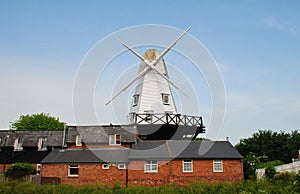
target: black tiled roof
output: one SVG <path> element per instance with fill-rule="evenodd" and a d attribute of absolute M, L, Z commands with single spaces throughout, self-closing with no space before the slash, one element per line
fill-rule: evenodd
<path fill-rule="evenodd" d="M 138 142 L 138 143 L 133 145 L 130 151 L 129 157 L 131 160 L 136 159 L 170 159 L 170 154 L 168 148 L 166 144 L 166 141 L 145 141 L 143 142 Z"/>
<path fill-rule="evenodd" d="M 133 146 L 130 152 L 129 159 L 151 159 L 149 158 L 158 159 L 168 159 L 175 158 L 182 159 L 186 158 L 191 159 L 241 159 L 244 157 L 227 141 L 178 141 L 169 140 L 167 141 L 149 141 L 139 142 Z"/>
<path fill-rule="evenodd" d="M 47 138 L 47 146 L 56 147 L 61 146 L 62 144 L 63 135 L 63 131 L 53 131 L 41 130 L 37 131 L 33 130 L 25 130 L 27 131 L 19 130 L 6 130 L 4 131 L 0 131 L 0 139 L 1 137 L 0 147 L 10 147 L 14 146 L 15 139 L 19 137 L 23 139 L 23 146 L 26 147 L 37 147 L 38 145 L 39 138 L 44 137 L 42 138 Z"/>
<path fill-rule="evenodd" d="M 42 160 L 42 163 L 115 163 L 126 163 L 130 160 L 139 160 L 156 159 L 167 160 L 176 158 L 179 159 L 241 159 L 244 157 L 227 141 L 174 141 L 171 140 L 167 141 L 149 141 L 139 142 L 133 145 L 131 149 L 125 148 L 115 148 L 81 149 L 76 149 L 54 150 Z"/>
<path fill-rule="evenodd" d="M 43 159 L 41 163 L 65 163 L 69 164 L 76 163 L 127 163 L 128 159 L 129 149 L 125 148 L 100 148 L 98 149 L 72 149 L 58 150 L 58 149 L 53 151 L 47 156 Z"/>
<path fill-rule="evenodd" d="M 82 137 L 82 141 L 87 144 L 100 143 L 108 144 L 109 139 L 109 135 L 113 135 L 117 134 L 121 135 L 121 142 L 124 143 L 132 143 L 136 141 L 136 130 L 134 126 L 132 125 L 100 125 L 98 126 L 70 126 L 68 130 L 67 139 L 67 143 L 69 143 L 74 144 L 76 139 L 76 135 L 80 134 Z"/>
<path fill-rule="evenodd" d="M 203 159 L 242 159 L 243 157 L 232 145 L 230 142 L 226 141 L 190 141 L 192 142 L 184 141 L 168 141 L 168 144 L 170 148 L 172 155 L 172 157 L 180 158 Z M 184 151 L 182 151 L 183 147 L 185 147 Z"/>

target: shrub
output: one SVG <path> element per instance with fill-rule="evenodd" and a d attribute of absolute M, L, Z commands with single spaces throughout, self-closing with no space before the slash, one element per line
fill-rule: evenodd
<path fill-rule="evenodd" d="M 269 180 L 273 180 L 276 173 L 276 170 L 274 166 L 268 166 L 265 170 L 266 179 Z"/>
<path fill-rule="evenodd" d="M 16 163 L 14 164 L 8 168 L 6 172 L 5 171 L 5 176 L 11 179 L 15 180 L 19 180 L 23 178 L 28 175 L 35 174 L 36 174 L 36 170 L 33 165 L 32 165 L 28 163 Z"/>

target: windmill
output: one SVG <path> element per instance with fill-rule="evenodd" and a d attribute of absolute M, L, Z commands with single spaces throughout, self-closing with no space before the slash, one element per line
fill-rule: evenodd
<path fill-rule="evenodd" d="M 132 84 L 137 83 L 132 100 L 129 116 L 129 123 L 142 124 L 166 124 L 185 125 L 189 124 L 193 126 L 201 127 L 203 132 L 202 117 L 194 117 L 178 114 L 171 90 L 171 86 L 172 86 L 187 97 L 188 95 L 169 79 L 166 65 L 163 58 L 174 46 L 192 27 L 189 27 L 169 46 L 161 53 L 154 49 L 147 50 L 142 56 L 132 48 L 119 39 L 118 41 L 141 60 L 138 72 L 135 78 L 131 81 L 121 90 L 112 97 L 106 104 L 107 105 L 110 103 L 122 93 L 128 89 Z"/>

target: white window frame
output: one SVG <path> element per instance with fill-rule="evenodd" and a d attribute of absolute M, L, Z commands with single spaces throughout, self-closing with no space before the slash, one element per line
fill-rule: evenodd
<path fill-rule="evenodd" d="M 161 94 L 162 96 L 162 101 L 164 105 L 170 105 L 170 94 L 163 93 Z"/>
<path fill-rule="evenodd" d="M 213 160 L 213 172 L 223 172 L 223 161 L 219 159 L 215 160 Z"/>
<path fill-rule="evenodd" d="M 37 164 L 36 169 L 36 174 L 39 175 L 41 174 L 42 164 Z"/>
<path fill-rule="evenodd" d="M 117 134 L 113 134 L 115 135 L 109 135 L 109 145 L 121 145 L 121 135 Z"/>
<path fill-rule="evenodd" d="M 40 137 L 38 143 L 38 151 L 47 151 L 47 138 Z"/>
<path fill-rule="evenodd" d="M 139 96 L 139 94 L 135 94 L 134 96 L 133 94 L 133 106 L 137 106 L 138 104 L 140 94 Z"/>
<path fill-rule="evenodd" d="M 183 172 L 189 172 L 187 173 L 193 172 L 193 160 L 189 159 L 184 159 L 186 160 L 182 160 L 182 168 Z"/>
<path fill-rule="evenodd" d="M 15 139 L 14 146 L 14 151 L 23 151 L 23 138 L 19 137 Z"/>
<path fill-rule="evenodd" d="M 110 168 L 110 165 L 108 164 L 102 164 L 102 169 L 105 169 L 106 170 Z"/>
<path fill-rule="evenodd" d="M 76 146 L 82 146 L 82 139 L 81 135 L 76 135 L 76 139 L 75 142 Z"/>
<path fill-rule="evenodd" d="M 156 160 L 145 160 L 144 163 L 144 172 L 147 173 L 157 173 L 158 171 L 158 161 Z"/>
<path fill-rule="evenodd" d="M 68 176 L 71 177 L 78 177 L 79 175 L 79 165 L 69 165 L 68 168 Z M 71 174 L 71 169 L 77 169 L 77 174 Z"/>
<path fill-rule="evenodd" d="M 126 164 L 125 164 L 121 163 L 123 164 L 118 164 L 118 169 L 126 169 Z"/>

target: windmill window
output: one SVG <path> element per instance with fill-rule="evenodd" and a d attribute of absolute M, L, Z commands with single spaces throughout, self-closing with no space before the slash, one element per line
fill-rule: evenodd
<path fill-rule="evenodd" d="M 139 98 L 139 94 L 135 94 L 133 97 L 133 106 L 137 106 Z"/>
<path fill-rule="evenodd" d="M 74 177 L 78 177 L 79 173 L 79 166 L 77 165 L 69 165 L 68 174 L 68 176 Z"/>
<path fill-rule="evenodd" d="M 47 138 L 41 138 L 43 137 L 39 138 L 38 145 L 38 151 L 46 151 L 47 149 L 47 143 L 46 145 L 47 141 Z"/>
<path fill-rule="evenodd" d="M 109 138 L 109 145 L 120 145 L 121 143 L 121 135 L 117 134 L 113 135 L 110 135 Z"/>
<path fill-rule="evenodd" d="M 169 100 L 169 94 L 162 93 L 162 101 L 164 105 L 170 105 Z"/>
<path fill-rule="evenodd" d="M 19 138 L 21 137 L 17 138 L 16 137 L 14 144 L 14 151 L 22 151 L 23 149 L 23 138 Z"/>

